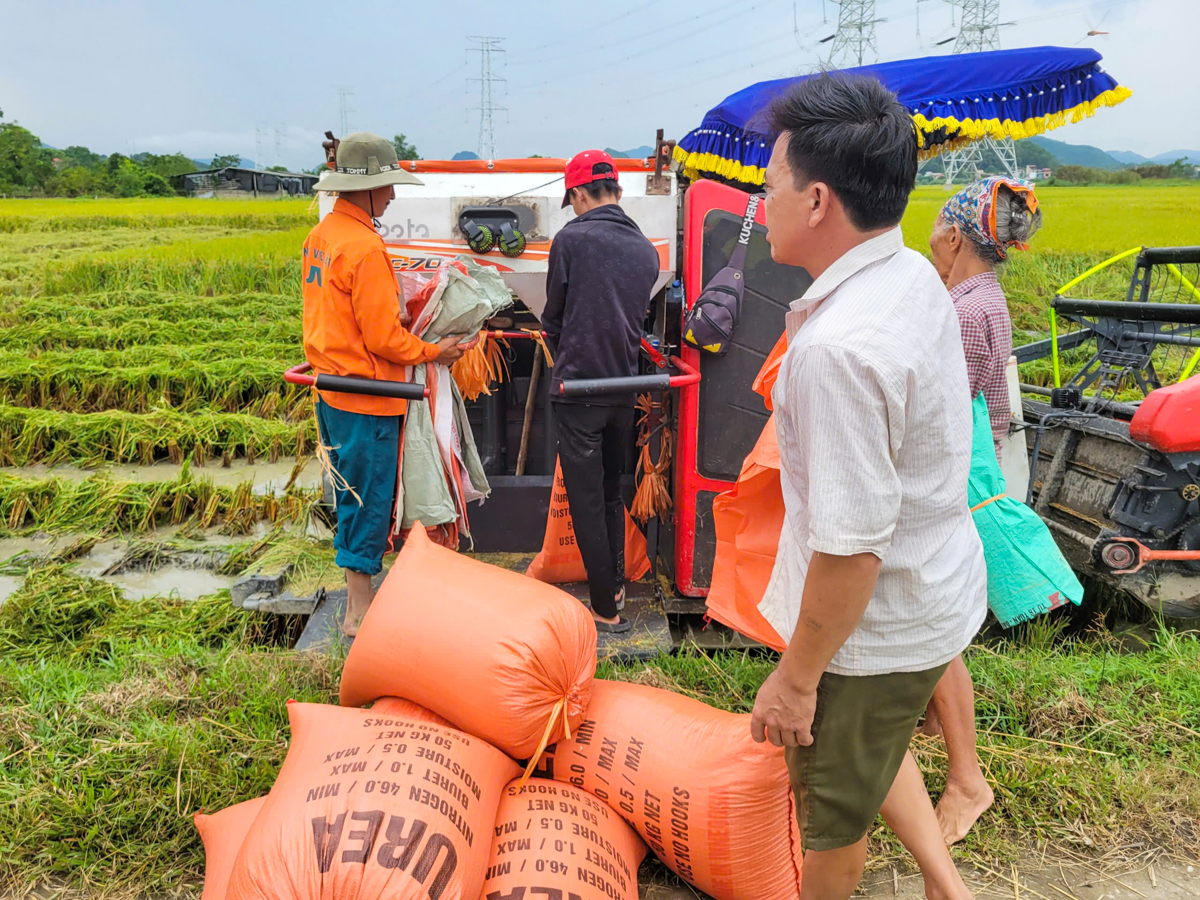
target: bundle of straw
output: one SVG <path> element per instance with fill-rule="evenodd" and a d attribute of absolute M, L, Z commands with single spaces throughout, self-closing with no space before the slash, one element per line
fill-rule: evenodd
<path fill-rule="evenodd" d="M 491 395 L 491 383 L 503 381 L 508 374 L 507 363 L 498 345 L 506 342 L 495 339 L 489 336 L 479 341 L 451 366 L 451 373 L 460 392 L 465 399 L 474 401 L 482 394 Z"/>
<path fill-rule="evenodd" d="M 640 452 L 636 470 L 637 489 L 630 510 L 631 516 L 644 524 L 652 517 L 664 517 L 672 508 L 672 498 L 667 486 L 667 471 L 671 464 L 673 437 L 666 423 L 666 419 L 662 404 L 651 400 L 649 394 L 638 397 L 637 408 L 641 414 L 639 425 L 641 431 L 638 441 Z M 657 464 L 652 460 L 650 446 L 656 430 L 659 437 L 659 455 Z M 649 429 L 651 413 L 656 407 L 658 412 L 659 426 L 653 431 Z"/>

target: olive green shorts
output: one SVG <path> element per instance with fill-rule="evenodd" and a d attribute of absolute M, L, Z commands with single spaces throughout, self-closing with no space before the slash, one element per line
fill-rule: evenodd
<path fill-rule="evenodd" d="M 812 732 L 814 740 L 809 747 L 786 748 L 786 756 L 804 850 L 833 850 L 855 844 L 868 833 L 894 781 L 917 724 L 947 666 L 942 665 L 926 671 L 865 676 L 845 676 L 825 672 L 819 683 Z"/>

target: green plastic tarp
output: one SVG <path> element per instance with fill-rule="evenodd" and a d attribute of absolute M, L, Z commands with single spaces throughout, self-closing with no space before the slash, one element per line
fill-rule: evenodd
<path fill-rule="evenodd" d="M 409 529 L 419 520 L 425 527 L 459 521 L 466 502 L 485 499 L 490 491 L 461 396 L 446 366 L 433 366 L 438 376 L 434 403 L 410 403 L 405 422 L 402 480 L 402 509 L 397 517 L 398 528 Z M 444 281 L 436 295 L 436 312 L 428 323 L 419 323 L 419 337 L 431 343 L 453 334 L 475 335 L 489 318 L 512 304 L 512 293 L 496 269 L 480 265 L 469 258 L 460 256 L 454 262 L 465 267 L 465 273 L 453 264 L 435 276 Z M 449 480 L 452 455 L 457 457 L 467 481 L 455 486 Z M 412 380 L 425 385 L 427 370 L 425 365 L 413 368 Z"/>
<path fill-rule="evenodd" d="M 1070 602 L 1078 605 L 1082 600 L 1083 588 L 1061 553 L 1047 527 L 1034 510 L 1006 494 L 1005 480 L 996 457 L 988 410 L 984 397 L 981 393 L 974 402 L 972 460 L 968 489 L 968 500 L 985 553 L 989 606 L 1003 627 L 1009 628 Z"/>

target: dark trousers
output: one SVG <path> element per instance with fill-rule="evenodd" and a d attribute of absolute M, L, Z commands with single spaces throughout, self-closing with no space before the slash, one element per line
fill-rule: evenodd
<path fill-rule="evenodd" d="M 615 596 L 624 581 L 624 554 L 625 510 L 620 491 L 620 478 L 634 425 L 634 408 L 626 407 L 557 403 L 554 409 L 559 458 L 576 540 L 588 577 L 591 607 L 595 613 L 608 619 L 617 616 Z"/>

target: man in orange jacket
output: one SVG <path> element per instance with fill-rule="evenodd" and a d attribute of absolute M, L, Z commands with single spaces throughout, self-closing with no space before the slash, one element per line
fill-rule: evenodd
<path fill-rule="evenodd" d="M 303 246 L 304 339 L 306 358 L 316 373 L 406 382 L 407 367 L 433 361 L 448 365 L 462 356 L 461 335 L 448 336 L 435 344 L 424 342 L 406 330 L 403 303 L 390 259 L 373 223 L 395 197 L 394 184 L 422 184 L 399 166 L 393 144 L 378 135 L 360 131 L 344 138 L 336 148 L 336 170 L 317 183 L 317 190 L 339 192 L 335 206 L 310 233 Z M 321 391 L 316 404 L 320 438 L 332 466 L 337 509 L 336 562 L 346 573 L 348 601 L 342 632 L 354 637 L 374 595 L 371 578 L 380 571 L 388 544 L 398 473 L 399 435 L 407 401 L 400 399 Z"/>

